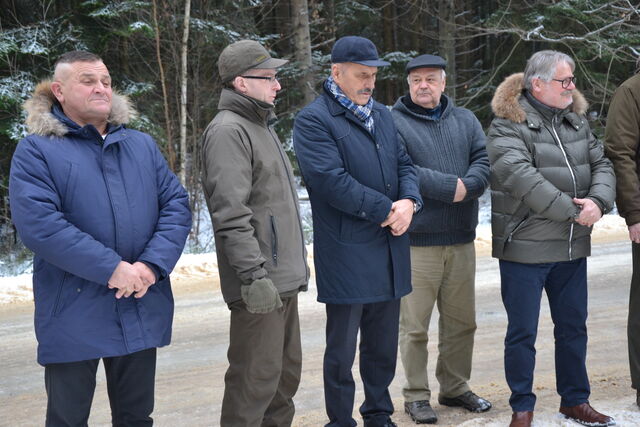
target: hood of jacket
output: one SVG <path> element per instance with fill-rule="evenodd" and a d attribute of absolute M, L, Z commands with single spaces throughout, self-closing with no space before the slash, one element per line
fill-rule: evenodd
<path fill-rule="evenodd" d="M 524 73 L 518 73 L 507 77 L 497 88 L 491 103 L 492 110 L 497 117 L 509 120 L 520 124 L 526 120 L 526 113 L 519 100 L 523 97 L 524 86 L 523 81 Z M 586 112 L 588 107 L 588 103 L 582 94 L 577 89 L 573 91 L 573 102 L 568 110 L 583 116 Z"/>
<path fill-rule="evenodd" d="M 46 80 L 37 85 L 30 99 L 25 102 L 23 107 L 27 114 L 26 124 L 29 133 L 44 136 L 56 136 L 60 137 L 66 135 L 69 131 L 68 126 L 59 120 L 52 112 L 52 107 L 58 102 L 51 90 L 51 80 Z M 108 123 L 115 126 L 126 124 L 137 116 L 137 113 L 130 102 L 129 98 L 114 91 L 112 97 L 112 108 L 108 119 Z"/>

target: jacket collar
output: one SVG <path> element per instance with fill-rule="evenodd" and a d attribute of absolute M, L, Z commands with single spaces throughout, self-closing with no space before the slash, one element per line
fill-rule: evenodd
<path fill-rule="evenodd" d="M 328 107 L 329 111 L 332 116 L 336 116 L 344 113 L 347 117 L 352 116 L 354 120 L 358 120 L 353 113 L 339 103 L 331 93 L 327 92 L 327 91 L 323 84 L 323 91 L 322 96 L 323 96 Z M 374 99 L 372 110 L 372 114 L 379 114 L 380 108 L 385 108 L 379 103 Z M 351 114 L 346 114 L 348 112 Z"/>
<path fill-rule="evenodd" d="M 245 118 L 250 121 L 265 125 L 269 125 L 276 121 L 276 116 L 273 110 L 274 106 L 247 96 L 231 89 L 224 88 L 221 93 L 218 106 L 218 110 L 229 110 Z"/>
<path fill-rule="evenodd" d="M 443 93 L 441 96 L 441 101 L 440 105 L 442 105 L 443 109 L 440 115 L 439 119 L 435 119 L 427 115 L 420 114 L 408 108 L 403 99 L 409 98 L 410 100 L 410 95 L 405 95 L 399 98 L 394 105 L 393 109 L 405 114 L 415 117 L 421 120 L 435 121 L 445 119 L 450 113 L 454 105 L 452 100 L 448 96 Z"/>
<path fill-rule="evenodd" d="M 523 123 L 526 121 L 529 128 L 538 128 L 542 125 L 543 117 L 526 99 L 523 95 L 524 86 L 523 83 L 523 73 L 517 73 L 506 78 L 497 88 L 491 103 L 492 109 L 496 117 L 506 119 L 518 123 Z M 563 110 L 563 118 L 565 118 L 577 129 L 584 124 L 584 118 L 578 117 L 585 114 L 588 108 L 588 103 L 584 97 L 578 90 L 574 90 L 573 95 L 573 103 L 569 106 L 567 110 Z"/>
<path fill-rule="evenodd" d="M 51 80 L 46 80 L 37 85 L 30 99 L 25 102 L 23 107 L 27 114 L 26 124 L 29 133 L 44 136 L 56 136 L 61 137 L 71 132 L 77 132 L 78 130 L 94 126 L 88 125 L 81 128 L 64 114 L 51 90 Z M 108 120 L 108 131 L 111 132 L 117 130 L 122 125 L 126 124 L 138 115 L 126 96 L 120 94 L 114 91 L 112 98 L 112 108 Z"/>

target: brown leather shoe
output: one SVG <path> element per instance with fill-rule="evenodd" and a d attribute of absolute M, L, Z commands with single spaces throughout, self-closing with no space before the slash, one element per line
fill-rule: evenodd
<path fill-rule="evenodd" d="M 584 403 L 579 405 L 570 407 L 560 407 L 560 413 L 564 415 L 565 417 L 573 420 L 581 424 L 591 427 L 602 427 L 611 426 L 616 424 L 614 419 L 598 412 L 587 403 Z"/>
<path fill-rule="evenodd" d="M 533 411 L 521 411 L 517 412 L 513 412 L 511 422 L 509 427 L 530 427 L 532 422 L 533 416 Z"/>

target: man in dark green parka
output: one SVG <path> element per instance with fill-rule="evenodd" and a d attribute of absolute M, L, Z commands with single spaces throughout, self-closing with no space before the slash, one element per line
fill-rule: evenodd
<path fill-rule="evenodd" d="M 498 88 L 491 104 L 495 115 L 488 134 L 487 149 L 491 165 L 493 256 L 500 260 L 502 298 L 508 315 L 508 327 L 505 342 L 505 375 L 511 391 L 510 405 L 514 409 L 511 426 L 527 426 L 531 424 L 536 395 L 532 392 L 535 358 L 535 343 L 542 290 L 547 293 L 554 325 L 557 390 L 561 397 L 560 412 L 566 417 L 591 426 L 606 426 L 615 423 L 611 418 L 594 410 L 589 404 L 590 387 L 585 365 L 587 337 L 586 327 L 587 301 L 586 257 L 590 255 L 590 229 L 612 206 L 615 195 L 615 179 L 611 164 L 604 154 L 602 145 L 592 134 L 585 116 L 587 102 L 575 88 L 574 62 L 569 56 L 555 51 L 540 51 L 530 58 L 523 74 L 510 75 Z"/>
<path fill-rule="evenodd" d="M 229 366 L 225 376 L 225 386 L 220 423 L 221 427 L 252 426 L 291 426 L 294 414 L 293 398 L 299 385 L 302 361 L 297 296 L 300 291 L 306 290 L 309 274 L 292 168 L 273 128 L 275 98 L 281 87 L 276 76 L 277 69 L 288 61 L 271 57 L 267 50 L 256 41 L 241 40 L 226 47 L 219 56 L 218 67 L 224 88 L 218 106 L 220 111 L 205 130 L 203 137 L 203 187 L 214 230 L 222 294 L 231 311 L 230 325 Z"/>
<path fill-rule="evenodd" d="M 627 325 L 628 346 L 631 381 L 631 387 L 636 390 L 636 404 L 640 407 L 640 244 L 640 170 L 638 150 L 640 146 L 640 72 L 640 58 L 636 65 L 636 74 L 622 83 L 615 93 L 609 106 L 605 136 L 605 152 L 613 164 L 616 177 L 616 203 L 619 213 L 625 220 L 628 227 L 629 237 L 632 243 L 632 257 L 633 271 L 630 288 L 628 324 Z"/>

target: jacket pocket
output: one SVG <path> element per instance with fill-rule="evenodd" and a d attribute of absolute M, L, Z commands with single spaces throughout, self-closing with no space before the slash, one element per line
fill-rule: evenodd
<path fill-rule="evenodd" d="M 508 243 L 512 241 L 513 236 L 516 232 L 522 228 L 529 218 L 530 217 L 526 217 L 516 224 L 516 225 L 509 233 L 506 238 L 506 242 Z"/>
<path fill-rule="evenodd" d="M 275 217 L 272 215 L 270 215 L 271 233 L 271 248 L 273 265 L 276 266 L 278 265 L 278 237 Z"/>
<path fill-rule="evenodd" d="M 70 211 L 74 201 L 74 197 L 76 192 L 77 181 L 78 175 L 78 167 L 76 164 L 69 162 L 66 180 L 64 188 L 63 197 L 63 210 L 67 212 Z"/>
<path fill-rule="evenodd" d="M 58 316 L 62 306 L 63 293 L 65 284 L 67 280 L 69 274 L 65 271 L 64 273 L 61 281 L 58 288 L 54 305 L 52 313 L 52 317 L 56 317 Z"/>

